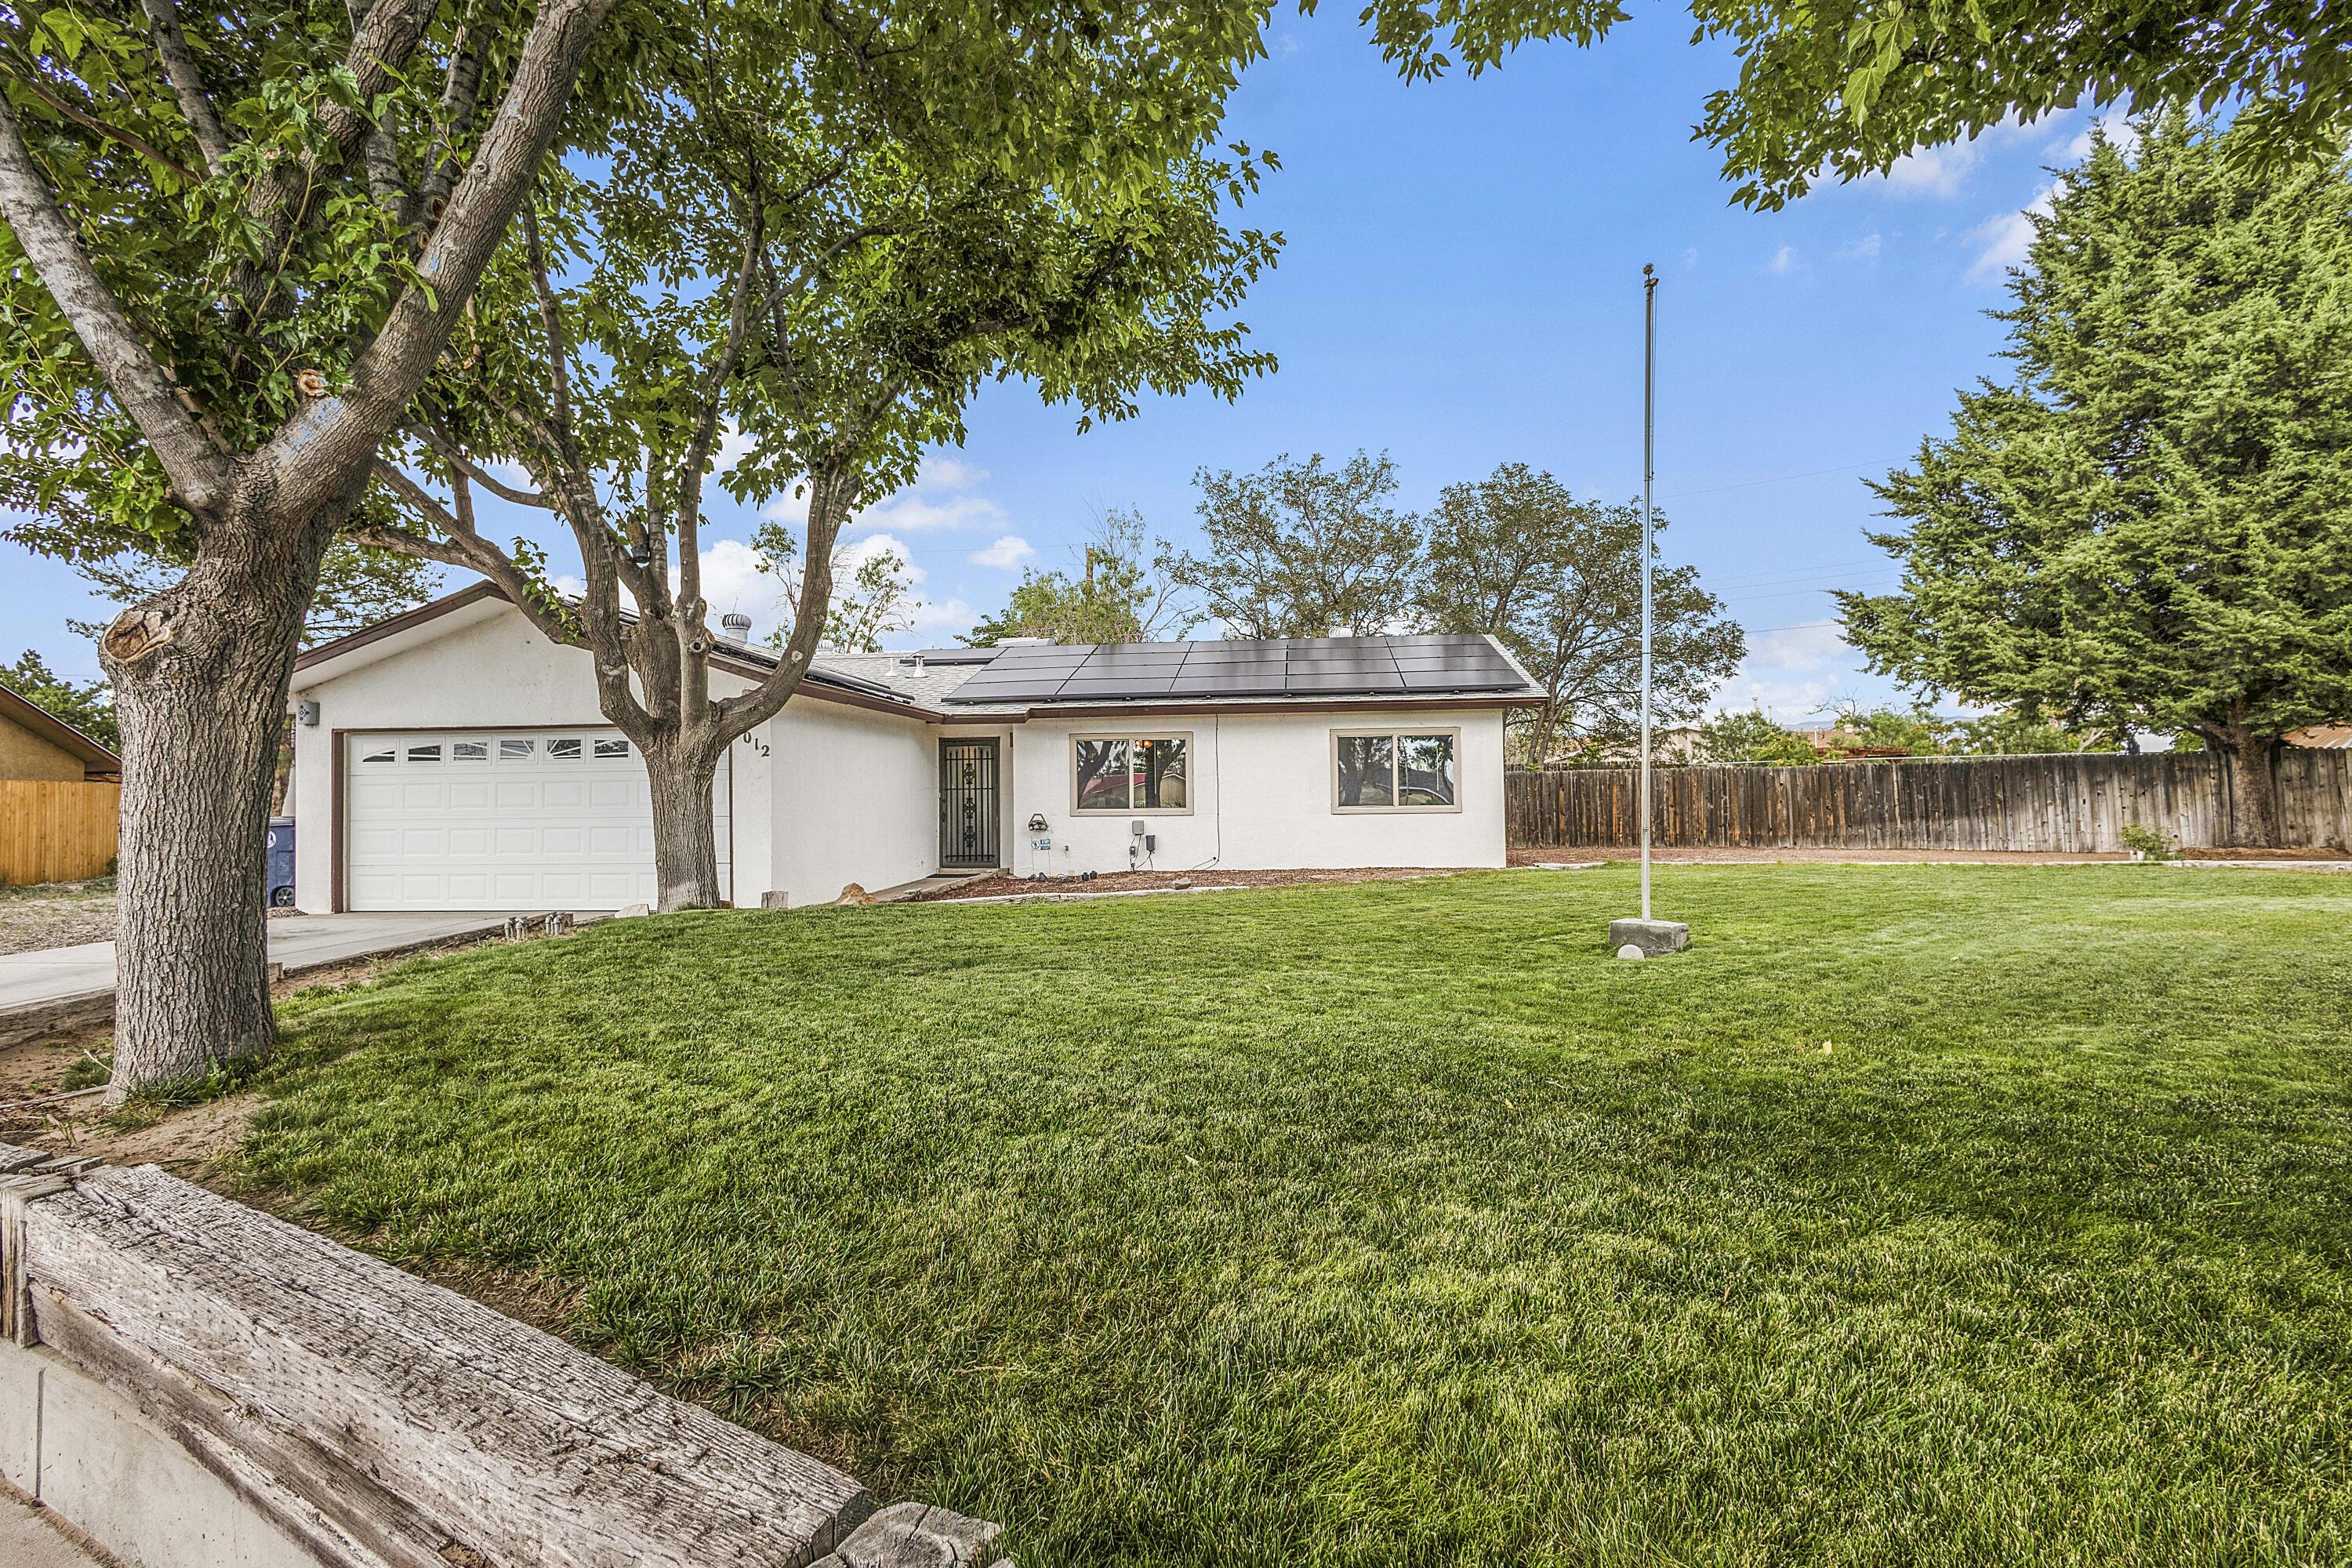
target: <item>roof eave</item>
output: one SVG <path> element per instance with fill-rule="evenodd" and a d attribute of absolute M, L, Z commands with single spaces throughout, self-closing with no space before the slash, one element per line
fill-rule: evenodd
<path fill-rule="evenodd" d="M 0 685 L 0 711 L 23 729 L 59 749 L 68 752 L 83 763 L 86 771 L 120 772 L 121 759 L 105 745 L 5 685 Z"/>

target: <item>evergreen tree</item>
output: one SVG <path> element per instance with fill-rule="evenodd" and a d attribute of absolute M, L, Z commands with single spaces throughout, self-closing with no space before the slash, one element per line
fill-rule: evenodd
<path fill-rule="evenodd" d="M 2014 378 L 1962 394 L 1950 435 L 1924 442 L 1916 464 L 1873 487 L 1906 527 L 1871 537 L 1906 568 L 1896 594 L 1840 594 L 1848 636 L 1879 671 L 2076 730 L 2189 731 L 2231 760 L 2239 836 L 2257 845 L 2277 843 L 2276 760 L 2284 733 L 2352 713 L 2352 184 L 2342 166 L 2258 176 L 2222 132 L 2174 116 L 2142 122 L 2137 153 L 2101 135 L 2084 165 L 2064 175 L 2005 309 Z"/>
<path fill-rule="evenodd" d="M 120 749 L 119 732 L 110 687 L 103 679 L 79 684 L 49 669 L 37 651 L 27 649 L 13 666 L 0 666 L 0 683 L 47 712 L 110 749 Z"/>

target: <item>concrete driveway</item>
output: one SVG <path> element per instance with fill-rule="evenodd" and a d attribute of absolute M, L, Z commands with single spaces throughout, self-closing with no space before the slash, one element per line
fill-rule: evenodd
<path fill-rule="evenodd" d="M 509 916 L 502 911 L 284 915 L 269 920 L 269 957 L 289 973 L 502 931 Z M 110 996 L 114 984 L 114 943 L 97 942 L 0 956 L 0 1017 L 68 1005 L 99 1005 Z"/>

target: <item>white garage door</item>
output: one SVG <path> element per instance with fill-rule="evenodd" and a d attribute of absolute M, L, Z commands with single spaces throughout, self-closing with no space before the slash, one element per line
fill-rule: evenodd
<path fill-rule="evenodd" d="M 355 910 L 607 910 L 656 900 L 648 785 L 642 759 L 626 738 L 609 729 L 495 731 L 405 731 L 347 735 L 346 907 Z M 721 763 L 716 784 L 716 824 L 722 888 L 730 889 L 728 764 Z"/>

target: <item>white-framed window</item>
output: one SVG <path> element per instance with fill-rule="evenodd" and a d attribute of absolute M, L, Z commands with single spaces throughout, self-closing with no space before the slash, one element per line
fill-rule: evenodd
<path fill-rule="evenodd" d="M 583 740 L 579 738 L 558 738 L 548 741 L 546 755 L 552 760 L 580 760 L 583 757 Z"/>
<path fill-rule="evenodd" d="M 1460 811 L 1459 773 L 1460 729 L 1414 727 L 1392 729 L 1345 729 L 1332 731 L 1332 808 L 1335 814 Z"/>
<path fill-rule="evenodd" d="M 451 746 L 451 761 L 456 762 L 487 762 L 490 753 L 488 741 L 456 741 Z"/>
<path fill-rule="evenodd" d="M 536 741 L 529 738 L 502 738 L 499 742 L 499 755 L 501 761 L 520 761 L 530 759 L 536 751 Z"/>
<path fill-rule="evenodd" d="M 1191 732 L 1121 732 L 1072 736 L 1072 807 L 1074 814 L 1114 816 L 1191 815 L 1192 810 Z"/>

